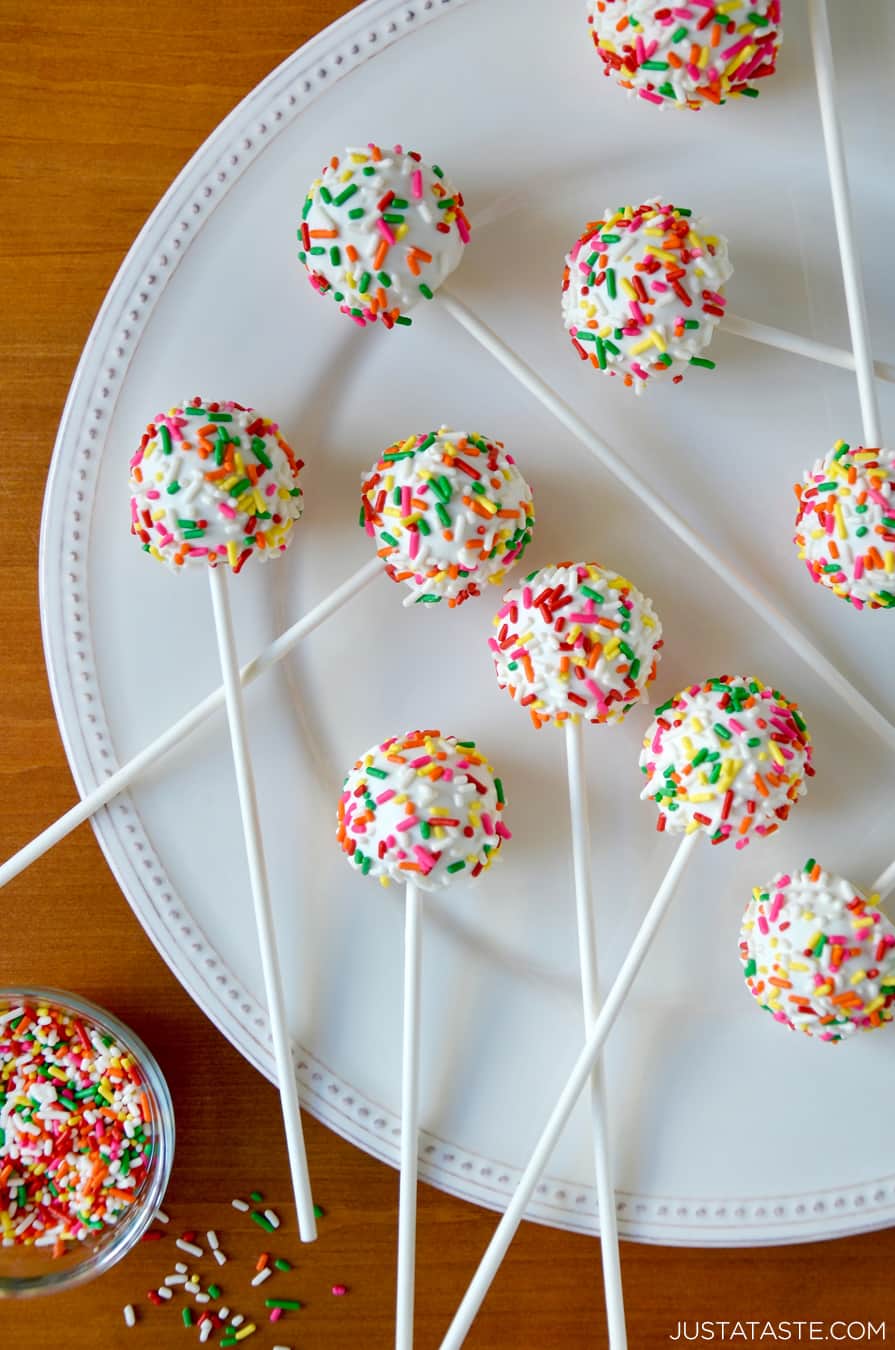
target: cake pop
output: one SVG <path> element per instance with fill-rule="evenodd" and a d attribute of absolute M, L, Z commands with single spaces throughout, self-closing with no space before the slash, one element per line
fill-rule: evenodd
<path fill-rule="evenodd" d="M 730 96 L 757 96 L 759 91 L 749 82 L 773 75 L 782 38 L 781 0 L 726 0 L 722 5 L 713 0 L 690 0 L 681 6 L 657 0 L 588 0 L 588 18 L 594 44 L 607 76 L 615 76 L 621 86 L 651 103 L 699 110 L 705 102 L 722 105 Z"/>
<path fill-rule="evenodd" d="M 799 503 L 794 541 L 813 579 L 859 609 L 895 608 L 895 453 L 882 449 L 853 448 L 839 440 L 829 454 L 817 462 L 795 489 Z"/>
<path fill-rule="evenodd" d="M 715 363 L 702 355 L 724 314 L 726 301 L 719 290 L 733 273 L 726 240 L 688 210 L 654 198 L 640 205 L 606 211 L 602 220 L 589 223 L 568 255 L 563 277 L 562 306 L 564 322 L 578 356 L 606 374 L 621 374 L 625 384 L 639 393 L 653 377 L 670 373 L 677 384 L 688 365 L 714 370 Z"/>
<path fill-rule="evenodd" d="M 214 566 L 224 562 L 237 574 L 252 556 L 265 560 L 287 549 L 293 526 L 303 512 L 303 495 L 298 479 L 304 463 L 297 459 L 275 424 L 252 409 L 231 401 L 209 402 L 196 398 L 158 414 L 149 424 L 130 463 L 131 530 L 148 553 L 176 570 L 192 564 Z"/>
<path fill-rule="evenodd" d="M 442 735 L 439 731 L 419 731 L 389 739 L 360 757 L 345 780 L 338 811 L 338 839 L 353 866 L 384 884 L 413 882 L 420 890 L 433 891 L 446 887 L 461 874 L 475 879 L 488 867 L 510 834 L 500 817 L 505 804 L 502 784 L 473 742 Z"/>
<path fill-rule="evenodd" d="M 297 255 L 308 271 L 311 284 L 320 294 L 331 294 L 343 312 L 361 326 L 379 319 L 388 328 L 412 323 L 408 313 L 421 298 L 429 300 L 458 265 L 471 232 L 460 195 L 437 165 L 427 165 L 416 152 L 397 146 L 390 151 L 372 143 L 362 148 L 350 148 L 329 160 L 306 194 L 298 236 L 302 247 Z"/>
<path fill-rule="evenodd" d="M 597 564 L 562 563 L 531 573 L 522 585 L 508 590 L 495 620 L 497 635 L 489 640 L 498 684 L 529 712 L 535 727 L 582 718 L 595 723 L 620 722 L 655 677 L 657 654 L 662 647 L 661 626 L 650 601 L 625 578 Z"/>
<path fill-rule="evenodd" d="M 377 542 L 379 556 L 385 560 L 387 575 L 411 588 L 404 605 L 445 601 L 452 608 L 481 593 L 482 583 L 502 583 L 508 570 L 523 556 L 530 539 L 535 517 L 531 490 L 502 444 L 479 435 L 442 429 L 396 442 L 383 453 L 363 481 L 361 524 Z"/>
<path fill-rule="evenodd" d="M 639 764 L 647 780 L 641 798 L 652 798 L 660 809 L 658 829 L 676 832 L 707 831 L 714 845 L 733 837 L 739 849 L 748 844 L 751 834 L 770 835 L 787 816 L 792 805 L 806 790 L 805 778 L 813 775 L 811 738 L 796 705 L 755 677 L 721 677 L 688 687 L 659 707 L 644 740 Z"/>
<path fill-rule="evenodd" d="M 879 896 L 867 896 L 842 877 L 825 871 L 811 858 L 803 867 L 788 873 L 778 873 L 767 887 L 756 887 L 744 915 L 740 939 L 740 955 L 747 984 L 756 1001 L 782 1025 L 833 1043 L 892 1021 L 895 1001 L 895 928 L 878 907 Z"/>

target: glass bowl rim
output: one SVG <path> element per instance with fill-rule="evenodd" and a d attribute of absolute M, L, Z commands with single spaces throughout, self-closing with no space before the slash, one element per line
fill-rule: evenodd
<path fill-rule="evenodd" d="M 170 1089 L 154 1054 L 131 1028 L 103 1006 L 81 996 L 55 987 L 11 984 L 0 986 L 0 1006 L 18 1000 L 58 1007 L 84 1017 L 113 1034 L 118 1042 L 138 1061 L 152 1108 L 157 1134 L 149 1169 L 145 1192 L 133 1218 L 111 1226 L 111 1238 L 90 1254 L 62 1268 L 34 1276 L 0 1276 L 0 1299 L 29 1297 L 69 1289 L 93 1279 L 117 1264 L 137 1243 L 150 1225 L 161 1204 L 170 1178 L 175 1144 L 175 1118 Z"/>

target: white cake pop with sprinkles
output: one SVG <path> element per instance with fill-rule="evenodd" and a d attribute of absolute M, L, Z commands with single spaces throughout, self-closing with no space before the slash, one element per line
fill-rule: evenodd
<path fill-rule="evenodd" d="M 720 290 L 733 273 L 726 240 L 688 210 L 654 198 L 640 205 L 607 210 L 602 220 L 589 223 L 566 258 L 562 296 L 563 320 L 578 356 L 603 373 L 622 376 L 624 383 L 639 393 L 654 379 L 668 374 L 678 384 L 689 366 L 713 369 L 715 363 L 703 355 L 724 313 L 726 301 Z"/>
<path fill-rule="evenodd" d="M 497 634 L 489 639 L 498 684 L 528 711 L 535 726 L 584 719 L 596 723 L 618 723 L 644 696 L 646 688 L 655 677 L 657 660 L 662 644 L 662 627 L 649 599 L 621 575 L 598 564 L 563 563 L 531 573 L 522 584 L 507 591 L 494 621 Z"/>
<path fill-rule="evenodd" d="M 644 740 L 639 764 L 647 780 L 641 798 L 654 800 L 660 810 L 658 829 L 679 832 L 706 831 L 714 844 L 733 838 L 738 848 L 745 847 L 754 833 L 763 837 L 774 832 L 806 789 L 805 778 L 813 775 L 811 738 L 796 705 L 755 677 L 724 676 L 688 687 L 659 707 Z"/>
<path fill-rule="evenodd" d="M 293 527 L 302 514 L 303 496 L 299 481 L 302 465 L 280 433 L 277 424 L 239 403 L 193 399 L 157 415 L 145 430 L 138 449 L 130 461 L 131 531 L 147 552 L 176 571 L 191 565 L 226 565 L 238 573 L 250 557 L 266 560 L 283 552 L 291 541 Z"/>
<path fill-rule="evenodd" d="M 852 448 L 840 440 L 828 455 L 817 461 L 795 490 L 799 501 L 794 540 L 813 580 L 860 609 L 895 609 L 895 452 L 883 449 Z"/>
<path fill-rule="evenodd" d="M 588 0 L 588 17 L 594 44 L 606 75 L 615 78 L 619 84 L 650 103 L 699 110 L 705 103 L 722 104 L 732 97 L 758 96 L 753 81 L 773 75 L 782 38 L 781 0 L 691 0 L 678 6 L 663 0 Z"/>
<path fill-rule="evenodd" d="M 408 312 L 421 300 L 429 300 L 458 265 L 471 233 L 461 195 L 438 166 L 425 163 L 417 153 L 397 146 L 390 150 L 371 144 L 332 157 L 307 192 L 298 233 L 300 248 L 298 256 L 307 270 L 312 285 L 319 293 L 331 295 L 342 311 L 362 327 L 379 319 L 386 328 L 412 323 Z"/>
<path fill-rule="evenodd" d="M 446 602 L 452 608 L 481 593 L 482 585 L 502 583 L 508 570 L 522 557 L 530 539 L 535 517 L 531 490 L 502 444 L 473 433 L 456 432 L 445 428 L 391 444 L 365 477 L 362 488 L 361 524 L 375 541 L 389 576 L 411 589 L 404 604 Z"/>
<path fill-rule="evenodd" d="M 505 802 L 503 785 L 475 744 L 431 729 L 392 738 L 374 747 L 359 758 L 345 780 L 338 807 L 338 841 L 353 867 L 385 884 L 412 882 L 425 892 L 443 889 L 459 878 L 476 878 L 492 864 L 504 841 L 512 836 L 501 818 Z"/>
<path fill-rule="evenodd" d="M 824 871 L 813 858 L 801 868 L 776 875 L 767 887 L 756 887 L 744 915 L 740 938 L 740 954 L 747 984 L 756 1001 L 780 1024 L 832 1043 L 853 1036 L 857 1031 L 876 1029 L 893 1020 L 895 999 L 895 928 L 878 907 L 878 896 L 867 896 L 842 877 Z"/>

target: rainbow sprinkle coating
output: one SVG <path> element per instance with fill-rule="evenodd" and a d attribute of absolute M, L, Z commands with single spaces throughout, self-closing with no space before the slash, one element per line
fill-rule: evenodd
<path fill-rule="evenodd" d="M 806 789 L 805 778 L 813 776 L 811 739 L 796 705 L 755 677 L 724 676 L 688 687 L 659 707 L 643 742 L 640 766 L 647 780 L 641 799 L 653 798 L 659 808 L 658 829 L 679 832 L 707 831 L 714 845 L 734 837 L 737 849 L 747 846 L 753 833 L 763 836 L 773 834 Z"/>
<path fill-rule="evenodd" d="M 837 1042 L 863 1030 L 874 1030 L 893 1020 L 895 999 L 895 928 L 878 907 L 878 896 L 867 897 L 842 877 L 823 871 L 813 858 L 802 869 L 777 874 L 767 887 L 756 887 L 744 915 L 740 939 L 740 955 L 748 988 L 759 1004 L 781 1024 L 827 1042 Z"/>
<path fill-rule="evenodd" d="M 757 97 L 759 92 L 750 82 L 773 75 L 783 35 L 780 0 L 688 0 L 681 4 L 664 3 L 660 0 L 589 0 L 588 18 L 595 47 L 606 76 L 615 76 L 620 85 L 650 103 L 699 110 L 706 102 L 721 106 L 729 97 Z"/>
<path fill-rule="evenodd" d="M 0 1014 L 0 1240 L 3 1246 L 30 1245 L 52 1247 L 54 1255 L 62 1256 L 66 1242 L 91 1238 L 118 1221 L 137 1201 L 150 1167 L 153 1145 L 152 1115 L 137 1061 L 109 1034 L 89 1021 L 48 1006 L 25 1003 Z"/>
<path fill-rule="evenodd" d="M 297 256 L 307 270 L 311 284 L 320 294 L 330 294 L 343 312 L 362 327 L 379 319 L 387 329 L 412 323 L 408 311 L 422 299 L 429 300 L 458 265 L 470 236 L 470 225 L 463 209 L 463 199 L 438 166 L 426 164 L 417 153 L 397 146 L 387 151 L 372 143 L 365 148 L 348 148 L 339 156 L 333 156 L 310 187 L 304 203 L 298 236 L 301 248 Z"/>
<path fill-rule="evenodd" d="M 794 540 L 813 580 L 852 604 L 857 609 L 895 609 L 895 453 L 882 449 L 852 448 L 840 440 L 826 457 L 818 460 L 795 490 L 799 503 Z"/>
<path fill-rule="evenodd" d="M 595 563 L 562 563 L 531 573 L 522 585 L 508 590 L 494 621 L 498 635 L 489 639 L 498 685 L 527 710 L 535 727 L 584 719 L 599 724 L 620 722 L 641 699 L 655 677 L 658 655 L 662 646 L 661 625 L 650 601 L 625 578 Z"/>
<path fill-rule="evenodd" d="M 654 198 L 640 205 L 606 211 L 603 220 L 589 222 L 566 259 L 562 290 L 563 320 L 579 358 L 610 375 L 621 374 L 625 384 L 640 394 L 652 377 L 672 373 L 674 383 L 679 383 L 687 366 L 714 370 L 714 363 L 702 356 L 724 314 L 726 301 L 719 290 L 733 273 L 725 237 L 711 233 L 707 224 L 688 211 Z"/>
<path fill-rule="evenodd" d="M 392 738 L 361 756 L 345 780 L 338 807 L 338 842 L 354 867 L 384 884 L 413 882 L 426 892 L 442 889 L 461 877 L 477 878 L 492 863 L 510 834 L 501 817 L 506 802 L 502 784 L 474 744 L 432 729 Z"/>
<path fill-rule="evenodd" d="M 404 605 L 445 601 L 452 608 L 481 593 L 481 583 L 503 583 L 508 570 L 521 558 L 530 541 L 535 516 L 531 490 L 502 444 L 477 434 L 442 429 L 396 442 L 383 453 L 363 481 L 360 524 L 377 543 L 378 556 L 385 561 L 387 575 L 411 588 Z"/>
<path fill-rule="evenodd" d="M 189 565 L 228 565 L 237 574 L 252 556 L 265 560 L 287 549 L 293 526 L 303 513 L 303 496 L 298 477 L 303 466 L 279 432 L 277 424 L 235 402 L 206 402 L 196 398 L 158 414 L 145 430 L 138 449 L 130 461 L 131 530 L 147 553 L 177 570 Z"/>

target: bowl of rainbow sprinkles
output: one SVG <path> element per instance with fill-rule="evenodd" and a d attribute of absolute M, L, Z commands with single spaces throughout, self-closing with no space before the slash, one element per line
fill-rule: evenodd
<path fill-rule="evenodd" d="M 139 1038 L 107 1011 L 75 995 L 51 989 L 0 988 L 0 1299 L 57 1291 L 86 1281 L 110 1268 L 128 1252 L 148 1228 L 163 1198 L 173 1159 L 175 1132 L 171 1097 L 158 1063 Z"/>

